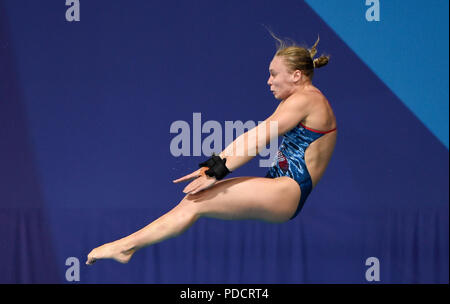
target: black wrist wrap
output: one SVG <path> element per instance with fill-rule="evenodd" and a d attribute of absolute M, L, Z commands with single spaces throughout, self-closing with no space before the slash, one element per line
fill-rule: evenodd
<path fill-rule="evenodd" d="M 231 173 L 225 165 L 226 161 L 226 158 L 222 159 L 220 157 L 213 154 L 210 159 L 206 161 L 199 164 L 199 167 L 208 167 L 209 169 L 205 171 L 205 174 L 211 177 L 215 176 L 217 180 L 220 180 L 230 173 Z"/>

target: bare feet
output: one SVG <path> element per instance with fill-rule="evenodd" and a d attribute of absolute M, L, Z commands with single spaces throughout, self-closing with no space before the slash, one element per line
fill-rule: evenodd
<path fill-rule="evenodd" d="M 114 242 L 105 244 L 92 250 L 88 255 L 86 263 L 87 265 L 91 265 L 100 259 L 113 259 L 118 262 L 123 264 L 128 263 L 135 251 L 134 249 L 129 249 L 123 246 L 119 240 Z"/>

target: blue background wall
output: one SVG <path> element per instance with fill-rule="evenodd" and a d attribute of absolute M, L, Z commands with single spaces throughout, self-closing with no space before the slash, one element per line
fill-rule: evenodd
<path fill-rule="evenodd" d="M 365 18 L 367 7 L 364 0 L 252 1 L 81 1 L 81 22 L 66 22 L 64 0 L 28 1 L 0 0 L 0 283 L 65 283 L 66 258 L 77 257 L 81 263 L 80 283 L 365 283 L 366 258 L 377 257 L 380 261 L 382 283 L 448 283 L 448 178 L 448 1 L 380 1 L 381 22 L 368 22 Z M 292 221 L 277 225 L 254 221 L 224 221 L 203 218 L 181 236 L 139 251 L 127 266 L 104 260 L 91 267 L 83 265 L 87 254 L 94 247 L 130 234 L 174 207 L 183 196 L 183 185 L 174 185 L 171 181 L 192 171 L 205 156 L 172 156 L 170 125 L 179 119 L 192 123 L 193 112 L 201 113 L 203 121 L 259 121 L 271 114 L 277 104 L 267 87 L 268 67 L 276 45 L 262 24 L 269 26 L 278 34 L 311 46 L 320 33 L 318 52 L 332 54 L 330 64 L 315 73 L 314 82 L 328 98 L 337 118 L 339 133 L 336 149 L 325 175 L 310 196 L 300 215 Z M 267 169 L 259 167 L 257 158 L 235 172 L 232 176 L 263 176 Z"/>

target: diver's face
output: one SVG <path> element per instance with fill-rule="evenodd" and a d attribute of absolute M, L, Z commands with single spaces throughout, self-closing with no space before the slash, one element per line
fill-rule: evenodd
<path fill-rule="evenodd" d="M 294 82 L 293 75 L 294 74 L 289 72 L 281 56 L 275 56 L 271 62 L 269 67 L 269 71 L 270 75 L 267 83 L 270 87 L 271 92 L 273 93 L 275 98 L 279 100 L 283 100 L 287 98 L 291 94 L 292 94 Z"/>

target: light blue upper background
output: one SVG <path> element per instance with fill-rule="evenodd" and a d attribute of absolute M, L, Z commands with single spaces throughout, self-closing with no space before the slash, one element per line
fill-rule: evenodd
<path fill-rule="evenodd" d="M 403 102 L 448 149 L 449 145 L 449 33 L 449 0 L 431 0 L 426 2 L 417 0 L 379 0 L 380 6 L 380 21 L 367 22 L 366 17 L 366 11 L 374 4 L 366 5 L 366 0 L 305 0 L 336 33 Z"/>

